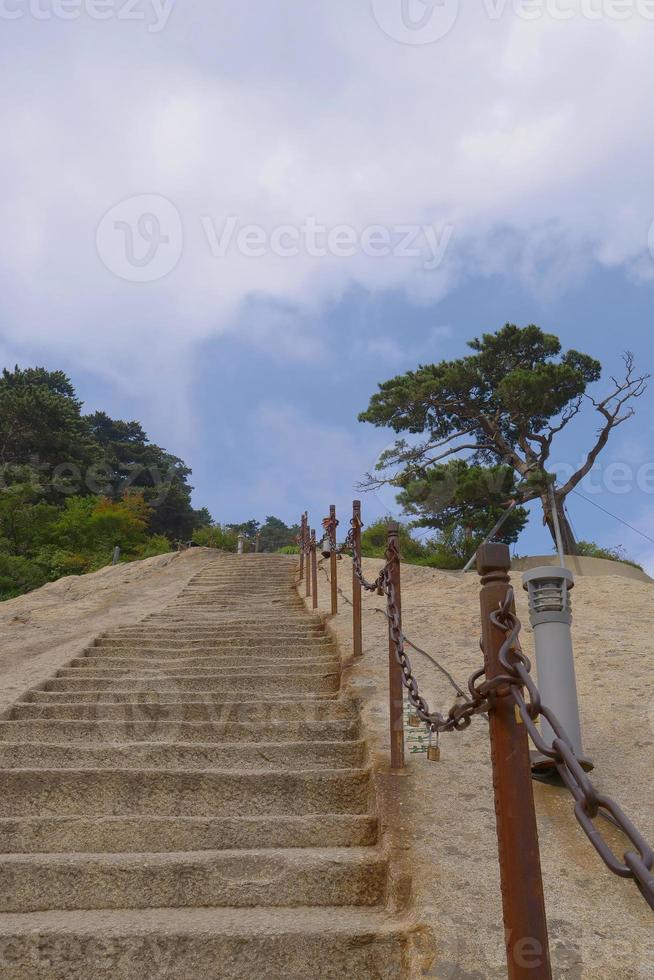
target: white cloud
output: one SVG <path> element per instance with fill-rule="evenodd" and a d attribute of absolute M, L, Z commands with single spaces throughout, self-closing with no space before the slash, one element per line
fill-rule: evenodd
<path fill-rule="evenodd" d="M 631 267 L 635 275 L 648 276 L 647 235 L 653 212 L 650 165 L 654 135 L 648 121 L 654 70 L 651 54 L 654 25 L 635 15 L 628 23 L 584 20 L 525 22 L 509 11 L 490 21 L 483 4 L 465 5 L 449 35 L 423 47 L 395 43 L 376 25 L 368 3 L 339 0 L 308 5 L 282 0 L 274 4 L 177 4 L 164 31 L 152 35 L 142 23 L 3 21 L 5 71 L 12 82 L 0 95 L 6 141 L 0 164 L 3 233 L 0 243 L 3 288 L 0 303 L 7 347 L 67 350 L 82 364 L 132 385 L 155 349 L 159 378 L 177 374 L 190 346 L 216 333 L 237 329 L 261 350 L 309 361 L 320 357 L 320 342 L 311 332 L 312 317 L 337 300 L 353 282 L 373 291 L 397 288 L 422 301 L 440 297 L 467 272 L 510 273 L 541 291 L 561 288 L 593 262 Z M 426 273 L 423 259 L 386 257 L 245 256 L 232 248 L 223 259 L 212 256 L 200 219 L 208 216 L 219 231 L 230 214 L 271 231 L 281 224 L 299 227 L 312 217 L 329 228 L 451 223 L 455 230 L 441 267 Z M 106 270 L 95 251 L 95 232 L 102 215 L 121 200 L 140 194 L 161 194 L 173 202 L 183 221 L 183 244 L 179 263 L 165 279 L 148 285 L 125 281 Z M 377 342 L 379 357 L 394 358 L 397 337 Z M 255 296 L 261 315 L 248 323 L 244 304 Z"/>

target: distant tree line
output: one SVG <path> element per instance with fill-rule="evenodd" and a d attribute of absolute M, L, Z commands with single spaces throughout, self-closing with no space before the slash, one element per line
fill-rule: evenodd
<path fill-rule="evenodd" d="M 293 553 L 299 551 L 297 540 L 300 530 L 298 525 L 287 526 L 282 520 L 274 516 L 268 516 L 263 524 L 254 519 L 238 524 L 216 524 L 196 530 L 193 535 L 193 542 L 198 545 L 234 552 L 237 550 L 239 534 L 245 536 L 245 550 L 272 553 L 280 552 Z"/>
<path fill-rule="evenodd" d="M 150 441 L 139 422 L 117 420 L 100 411 L 85 415 L 70 379 L 62 372 L 38 368 L 16 369 L 3 371 L 0 380 L 0 599 L 10 598 L 64 575 L 91 571 L 110 562 L 114 547 L 119 546 L 123 561 L 168 552 L 178 539 L 189 539 L 195 530 L 212 522 L 207 509 L 195 510 L 191 501 L 190 470 L 183 461 Z"/>

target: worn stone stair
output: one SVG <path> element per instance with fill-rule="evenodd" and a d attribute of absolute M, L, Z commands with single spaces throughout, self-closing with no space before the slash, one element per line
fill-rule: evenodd
<path fill-rule="evenodd" d="M 140 624 L 111 631 L 37 689 L 27 692 L 0 720 L 0 976 L 5 980 L 173 980 L 225 978 L 408 978 L 410 931 L 392 904 L 388 861 L 380 842 L 373 784 L 355 702 L 341 692 L 340 659 L 320 621 L 308 615 L 293 586 L 294 558 L 263 556 L 222 556 L 202 569 L 169 607 Z"/>

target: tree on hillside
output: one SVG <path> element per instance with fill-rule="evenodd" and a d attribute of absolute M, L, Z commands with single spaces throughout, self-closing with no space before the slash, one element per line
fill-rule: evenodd
<path fill-rule="evenodd" d="M 299 531 L 297 527 L 289 527 L 280 519 L 273 516 L 268 516 L 259 531 L 260 550 L 266 552 L 276 552 L 281 548 L 295 543 L 296 537 Z"/>
<path fill-rule="evenodd" d="M 586 390 L 601 377 L 601 365 L 596 359 L 572 349 L 562 354 L 561 340 L 533 325 L 523 328 L 507 323 L 500 331 L 468 342 L 473 353 L 459 359 L 423 366 L 382 383 L 359 420 L 422 437 L 417 445 L 409 445 L 403 437 L 381 457 L 377 473 L 368 475 L 366 487 L 398 482 L 395 476 L 386 477 L 384 470 L 391 466 L 404 465 L 428 468 L 463 454 L 475 465 L 508 465 L 518 477 L 514 498 L 520 503 L 540 498 L 546 523 L 554 539 L 554 521 L 549 487 L 553 487 L 566 552 L 576 553 L 575 537 L 564 512 L 565 498 L 590 471 L 614 429 L 634 415 L 633 401 L 645 392 L 649 375 L 637 375 L 632 354 L 624 354 L 625 372 L 623 380 L 612 377 L 610 390 L 599 400 Z M 559 487 L 555 487 L 555 475 L 547 469 L 555 437 L 565 429 L 579 413 L 586 402 L 600 415 L 600 428 L 580 467 Z"/>
<path fill-rule="evenodd" d="M 528 519 L 528 512 L 522 507 L 517 506 L 506 515 L 516 495 L 516 478 L 513 468 L 501 464 L 490 467 L 471 465 L 462 459 L 453 459 L 444 464 L 429 466 L 411 464 L 398 476 L 397 483 L 401 489 L 397 498 L 407 515 L 416 516 L 412 526 L 431 528 L 451 538 L 460 532 L 462 540 L 471 542 L 471 553 L 501 518 L 505 518 L 496 539 L 508 544 L 516 542 Z"/>
<path fill-rule="evenodd" d="M 136 421 L 127 422 L 110 418 L 106 413 L 99 411 L 85 417 L 93 440 L 102 448 L 98 470 L 100 481 L 107 481 L 103 491 L 116 500 L 120 499 L 128 489 L 138 489 L 151 507 L 149 528 L 153 534 L 165 534 L 174 539 L 189 539 L 195 529 L 206 525 L 212 520 L 206 509 L 198 511 L 193 508 L 191 500 L 192 486 L 187 482 L 192 470 L 181 460 L 150 441 L 140 423 Z"/>
<path fill-rule="evenodd" d="M 255 519 L 251 519 L 242 523 L 230 524 L 226 527 L 237 535 L 241 534 L 242 535 L 254 542 L 261 526 L 259 521 Z"/>
<path fill-rule="evenodd" d="M 69 379 L 62 371 L 49 371 L 42 367 L 21 369 L 16 366 L 13 371 L 3 370 L 0 380 L 0 463 L 3 467 L 5 482 L 24 482 L 26 474 L 20 471 L 20 467 L 32 467 L 32 483 L 40 481 L 50 494 L 56 495 L 57 487 L 51 484 L 52 470 L 64 464 L 82 467 L 92 463 L 97 450 L 81 412 L 81 404 Z"/>
<path fill-rule="evenodd" d="M 259 551 L 273 553 L 286 546 L 295 544 L 299 530 L 297 526 L 289 527 L 280 519 L 274 516 L 268 516 L 263 524 L 255 519 L 236 524 L 227 525 L 228 529 L 237 534 L 242 534 L 254 544 L 258 540 Z"/>

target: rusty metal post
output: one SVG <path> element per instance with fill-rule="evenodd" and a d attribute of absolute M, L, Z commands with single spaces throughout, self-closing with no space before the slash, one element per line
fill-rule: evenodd
<path fill-rule="evenodd" d="M 354 560 L 353 563 L 352 586 L 353 620 L 353 655 L 359 658 L 362 654 L 362 589 L 361 584 L 354 570 Z M 355 500 L 353 504 L 353 517 L 352 521 L 353 533 L 353 557 L 360 557 L 361 551 L 361 501 Z"/>
<path fill-rule="evenodd" d="M 330 526 L 331 530 L 330 537 L 330 565 L 331 587 L 331 612 L 333 616 L 338 613 L 338 597 L 337 564 L 336 538 L 338 522 L 336 518 L 336 510 L 335 505 L 330 505 Z"/>
<path fill-rule="evenodd" d="M 312 592 L 312 608 L 315 610 L 318 606 L 318 595 L 317 572 L 317 549 L 316 532 L 314 528 L 311 532 L 311 541 L 310 546 L 311 566 Z"/>
<path fill-rule="evenodd" d="M 402 670 L 396 656 L 396 649 L 389 624 L 389 695 L 390 719 L 391 769 L 403 769 L 405 764 L 404 753 L 404 689 L 402 679 Z M 389 583 L 394 593 L 395 607 L 401 630 L 401 586 L 400 571 L 399 526 L 396 522 L 391 522 L 388 527 L 387 562 Z M 393 613 L 389 607 L 389 615 Z"/>
<path fill-rule="evenodd" d="M 508 980 L 548 980 L 552 978 L 542 880 L 527 731 L 514 707 L 514 701 L 509 695 L 493 694 L 489 716 L 497 833 L 508 971 Z M 483 646 L 486 676 L 489 681 L 503 672 L 499 659 L 499 652 L 506 638 L 504 631 L 491 622 L 491 616 L 505 599 L 509 585 L 510 552 L 505 544 L 485 544 L 478 550 L 477 565 L 482 584 L 480 596 Z"/>
<path fill-rule="evenodd" d="M 304 547 L 306 523 L 306 515 L 302 513 L 301 520 L 299 537 L 300 541 L 300 559 L 299 580 L 302 581 L 304 574 Z"/>
<path fill-rule="evenodd" d="M 303 546 L 306 552 L 305 559 L 305 574 L 306 582 L 305 595 L 307 598 L 311 596 L 311 542 L 311 533 L 308 521 L 308 514 L 305 529 L 304 542 Z"/>

